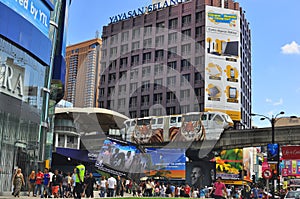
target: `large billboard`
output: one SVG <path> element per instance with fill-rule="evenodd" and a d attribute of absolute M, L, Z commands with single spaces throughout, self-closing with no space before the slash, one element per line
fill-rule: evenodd
<path fill-rule="evenodd" d="M 185 149 L 178 149 L 156 148 L 146 148 L 146 153 L 150 155 L 152 164 L 151 169 L 148 174 L 152 176 L 157 176 L 169 178 L 180 179 L 185 179 L 185 164 L 186 162 Z"/>
<path fill-rule="evenodd" d="M 205 59 L 205 111 L 219 111 L 227 113 L 233 120 L 237 121 L 241 120 L 241 113 L 240 111 L 241 107 L 240 94 L 241 90 L 240 83 L 241 85 L 240 70 L 240 20 L 239 11 L 210 6 L 206 6 L 206 14 Z"/>

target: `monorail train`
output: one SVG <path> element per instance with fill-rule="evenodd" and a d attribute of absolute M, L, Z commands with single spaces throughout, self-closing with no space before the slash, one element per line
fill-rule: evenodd
<path fill-rule="evenodd" d="M 126 120 L 124 123 L 125 128 L 121 130 L 122 135 L 124 140 L 139 144 L 145 144 L 160 143 L 181 141 L 182 142 L 187 141 L 192 141 L 215 140 L 219 139 L 223 131 L 227 129 L 233 128 L 233 122 L 231 118 L 226 114 L 221 112 L 192 112 L 188 113 L 176 115 L 162 116 L 153 116 Z"/>

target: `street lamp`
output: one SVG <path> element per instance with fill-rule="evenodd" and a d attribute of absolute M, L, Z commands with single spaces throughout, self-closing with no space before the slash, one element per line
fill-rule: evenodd
<path fill-rule="evenodd" d="M 271 118 L 264 115 L 259 114 L 255 114 L 253 113 L 249 115 L 254 116 L 259 116 L 261 117 L 260 120 L 264 120 L 266 119 L 271 123 L 272 129 L 272 144 L 276 143 L 275 142 L 275 124 L 279 119 L 283 119 L 282 118 L 278 118 L 279 115 L 283 115 L 284 113 L 282 110 L 281 112 L 275 115 L 275 117 L 273 114 Z M 280 179 L 278 177 L 280 173 L 279 171 L 279 167 L 280 161 L 279 152 L 280 148 L 278 144 L 278 152 L 277 156 L 278 156 L 276 169 L 277 171 L 277 189 L 279 192 L 280 188 Z M 273 183 L 273 191 L 272 195 L 274 199 L 274 191 L 275 193 L 274 186 L 274 180 Z M 296 116 L 291 116 L 288 118 L 299 118 Z"/>
<path fill-rule="evenodd" d="M 275 123 L 281 118 L 278 118 L 279 115 L 283 115 L 284 113 L 282 110 L 281 112 L 275 115 L 275 117 L 273 114 L 271 118 L 264 115 L 258 114 L 256 114 L 252 113 L 251 116 L 259 116 L 261 117 L 260 120 L 264 120 L 266 119 L 271 123 L 272 131 L 272 144 L 276 143 L 275 142 Z M 280 179 L 278 178 L 279 176 L 279 167 L 280 161 L 279 152 L 280 148 L 278 144 L 277 164 L 276 168 L 277 172 L 277 175 L 275 176 L 277 179 L 277 190 L 280 191 Z M 272 198 L 275 198 L 275 191 L 274 180 L 272 181 L 273 189 L 272 194 Z"/>

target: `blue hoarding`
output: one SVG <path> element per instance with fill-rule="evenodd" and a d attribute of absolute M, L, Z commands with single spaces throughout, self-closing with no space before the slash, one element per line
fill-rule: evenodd
<path fill-rule="evenodd" d="M 0 2 L 4 4 L 13 10 L 24 18 L 32 24 L 41 31 L 44 35 L 48 37 L 50 18 L 50 11 L 48 7 L 40 0 L 0 0 Z"/>

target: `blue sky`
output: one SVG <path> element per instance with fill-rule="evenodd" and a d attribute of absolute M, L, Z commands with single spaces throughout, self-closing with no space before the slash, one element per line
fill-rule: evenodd
<path fill-rule="evenodd" d="M 300 0 L 287 0 L 283 1 L 277 0 L 237 0 L 246 12 L 246 17 L 250 24 L 252 40 L 252 106 L 253 113 L 259 113 L 271 117 L 281 111 L 285 111 L 285 116 L 300 115 L 300 27 L 299 18 Z M 97 0 L 73 0 L 69 11 L 68 45 L 77 43 L 94 38 L 96 31 L 102 32 L 102 26 L 109 24 L 109 17 L 127 11 L 150 4 L 152 0 L 131 0 L 125 1 L 117 0 L 113 1 Z M 260 120 L 254 117 L 254 125 L 261 127 L 271 126 L 269 122 Z"/>

